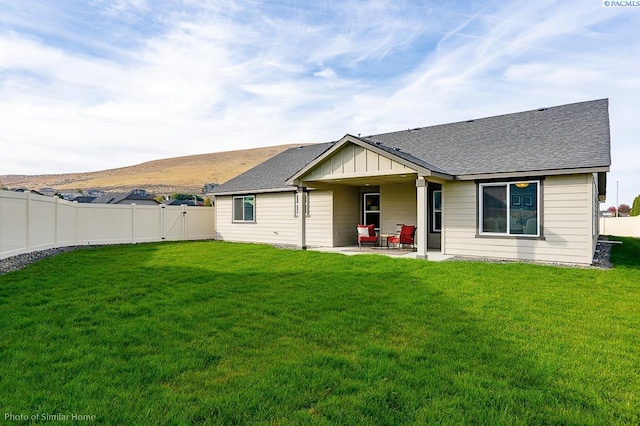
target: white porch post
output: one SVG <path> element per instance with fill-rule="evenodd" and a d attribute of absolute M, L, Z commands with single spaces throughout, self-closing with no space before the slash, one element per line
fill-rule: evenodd
<path fill-rule="evenodd" d="M 429 213 L 428 212 L 428 181 L 422 177 L 420 177 L 416 180 L 417 200 L 417 227 L 416 234 L 417 248 L 416 259 L 428 259 L 427 252 L 428 224 Z"/>
<path fill-rule="evenodd" d="M 298 217 L 298 245 L 301 250 L 306 250 L 306 206 L 304 200 L 304 194 L 305 190 L 304 186 L 298 186 L 297 191 Z"/>

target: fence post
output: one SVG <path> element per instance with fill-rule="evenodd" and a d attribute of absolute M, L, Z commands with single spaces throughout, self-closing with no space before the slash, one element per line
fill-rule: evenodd
<path fill-rule="evenodd" d="M 30 254 L 30 223 L 31 219 L 30 215 L 31 193 L 29 190 L 26 194 L 26 230 L 25 228 L 26 233 L 26 237 L 25 241 L 26 245 L 26 252 Z"/>
<path fill-rule="evenodd" d="M 182 214 L 183 218 L 182 223 L 182 240 L 186 240 L 187 238 L 187 219 L 188 221 L 187 214 L 187 207 L 186 205 L 182 205 Z"/>
<path fill-rule="evenodd" d="M 59 201 L 60 199 L 55 195 L 54 194 L 55 199 L 54 212 L 54 221 L 53 219 L 54 225 L 53 223 L 54 229 L 54 238 L 53 247 L 56 248 L 58 247 L 58 213 Z"/>
<path fill-rule="evenodd" d="M 137 207 L 136 203 L 132 203 L 131 205 L 132 209 L 132 225 L 131 234 L 132 232 L 131 239 L 132 243 L 136 244 L 136 238 L 137 218 Z"/>
<path fill-rule="evenodd" d="M 78 211 L 79 205 L 78 201 L 73 201 L 73 225 L 74 223 L 73 230 L 73 239 L 74 245 L 78 245 L 78 230 L 79 226 L 78 219 L 79 213 Z"/>

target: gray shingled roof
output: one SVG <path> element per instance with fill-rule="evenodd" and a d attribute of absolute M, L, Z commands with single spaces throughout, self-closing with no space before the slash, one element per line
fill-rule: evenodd
<path fill-rule="evenodd" d="M 271 158 L 251 169 L 220 185 L 213 189 L 212 193 L 216 194 L 252 190 L 294 189 L 294 187 L 286 185 L 286 180 L 309 163 L 314 160 L 333 145 L 335 142 L 309 145 L 291 148 Z"/>
<path fill-rule="evenodd" d="M 608 99 L 602 99 L 498 116 L 364 137 L 365 141 L 377 141 L 386 146 L 399 149 L 448 174 L 459 176 L 463 175 L 602 167 L 611 165 L 608 107 Z"/>
<path fill-rule="evenodd" d="M 117 204 L 125 199 L 134 201 L 139 200 L 149 201 L 150 200 L 156 202 L 153 198 L 137 194 L 134 194 L 130 192 L 126 193 L 120 192 L 111 192 L 113 193 L 108 193 L 100 197 L 95 198 L 91 203 L 100 204 Z"/>
<path fill-rule="evenodd" d="M 417 165 L 439 173 L 455 176 L 518 172 L 608 167 L 611 163 L 608 100 L 602 99 L 466 121 L 362 137 L 362 141 Z M 332 142 L 289 149 L 242 174 L 215 189 L 213 193 L 221 193 L 288 188 L 286 181 L 336 143 Z"/>

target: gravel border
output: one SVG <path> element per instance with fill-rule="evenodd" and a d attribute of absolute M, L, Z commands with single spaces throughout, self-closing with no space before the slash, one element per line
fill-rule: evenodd
<path fill-rule="evenodd" d="M 48 249 L 34 252 L 17 255 L 3 259 L 0 259 L 0 275 L 19 270 L 32 263 L 34 263 L 45 258 L 51 257 L 62 253 L 72 251 L 80 247 L 78 246 L 72 246 L 68 247 Z"/>

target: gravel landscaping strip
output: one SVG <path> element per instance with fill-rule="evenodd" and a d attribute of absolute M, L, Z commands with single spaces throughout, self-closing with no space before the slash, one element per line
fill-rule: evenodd
<path fill-rule="evenodd" d="M 56 248 L 50 249 L 17 255 L 0 260 L 0 276 L 10 272 L 19 270 L 30 264 L 45 258 L 57 255 L 61 253 L 68 252 L 76 249 L 78 246 L 70 246 L 72 247 Z"/>

